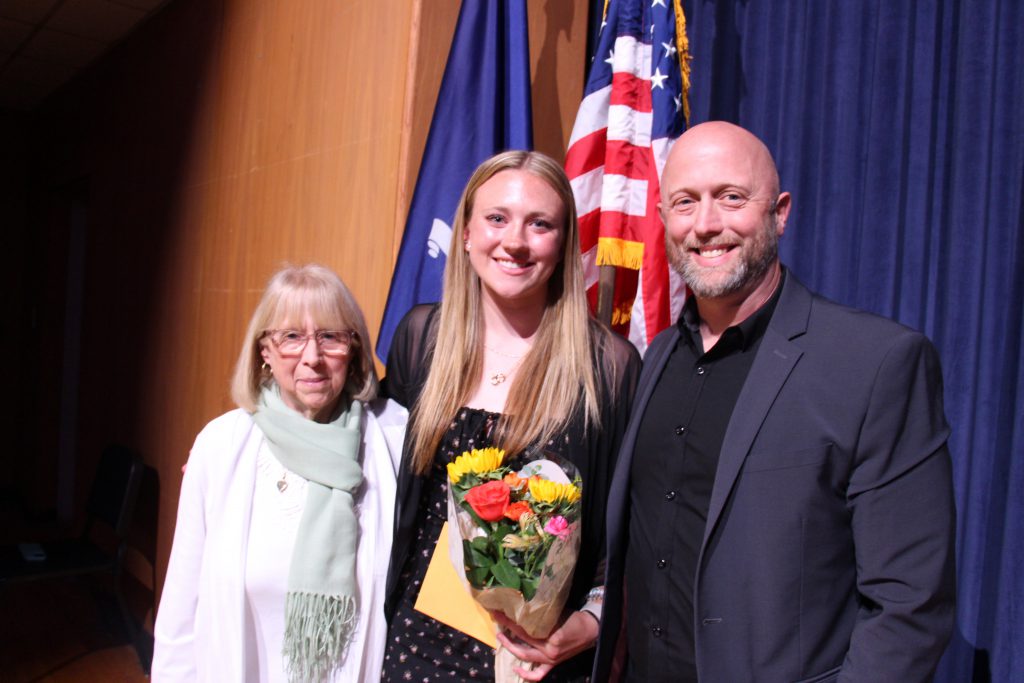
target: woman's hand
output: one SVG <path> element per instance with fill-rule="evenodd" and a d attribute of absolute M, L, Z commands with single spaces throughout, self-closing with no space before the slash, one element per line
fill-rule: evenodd
<path fill-rule="evenodd" d="M 502 627 L 497 636 L 502 646 L 521 660 L 535 663 L 535 667 L 529 670 L 516 666 L 516 673 L 527 681 L 541 681 L 553 667 L 583 651 L 593 647 L 598 636 L 599 626 L 595 617 L 588 612 L 574 611 L 545 639 L 536 639 L 526 635 L 518 625 L 511 621 L 503 613 L 492 612 L 492 616 Z"/>

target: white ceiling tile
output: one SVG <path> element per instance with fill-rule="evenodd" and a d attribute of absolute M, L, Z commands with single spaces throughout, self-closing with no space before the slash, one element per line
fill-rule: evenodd
<path fill-rule="evenodd" d="M 43 29 L 33 37 L 31 41 L 23 48 L 22 53 L 28 57 L 49 62 L 80 67 L 86 66 L 109 47 L 107 43 L 48 29 Z"/>
<path fill-rule="evenodd" d="M 0 17 L 36 24 L 43 20 L 53 7 L 62 0 L 3 0 L 0 4 Z"/>
<path fill-rule="evenodd" d="M 114 3 L 107 0 L 67 0 L 48 21 L 49 27 L 60 31 L 104 42 L 113 42 L 127 34 L 147 13 L 143 10 Z"/>
<path fill-rule="evenodd" d="M 143 19 L 167 4 L 170 0 L 0 0 L 0 107 L 29 110 L 75 74 L 77 70 L 90 64 L 111 45 L 120 41 L 133 31 Z"/>
<path fill-rule="evenodd" d="M 0 50 L 10 52 L 15 50 L 22 45 L 33 29 L 32 24 L 21 22 L 0 17 Z"/>
<path fill-rule="evenodd" d="M 113 2 L 127 6 L 151 12 L 155 10 L 168 2 L 170 0 L 110 0 Z"/>

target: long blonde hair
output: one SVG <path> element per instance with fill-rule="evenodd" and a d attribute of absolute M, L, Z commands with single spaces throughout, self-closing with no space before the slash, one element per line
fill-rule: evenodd
<path fill-rule="evenodd" d="M 481 283 L 462 244 L 464 230 L 471 215 L 477 190 L 501 171 L 523 170 L 546 182 L 559 196 L 566 211 L 561 260 L 549 279 L 545 309 L 532 346 L 514 378 L 495 435 L 495 444 L 514 454 L 533 444 L 544 444 L 564 429 L 581 405 L 587 425 L 599 425 L 599 404 L 593 340 L 603 348 L 607 333 L 592 338 L 581 263 L 577 216 L 572 188 L 562 168 L 551 158 L 537 152 L 507 151 L 485 160 L 469 179 L 456 211 L 444 277 L 444 291 L 436 327 L 437 333 L 434 348 L 445 351 L 433 354 L 424 386 L 413 410 L 410 424 L 414 472 L 425 474 L 455 413 L 469 399 L 477 387 L 483 364 L 482 340 Z"/>
<path fill-rule="evenodd" d="M 272 276 L 250 320 L 237 361 L 231 384 L 231 395 L 237 405 L 250 413 L 254 412 L 262 386 L 269 386 L 272 378 L 261 357 L 261 340 L 268 329 L 286 321 L 301 322 L 307 312 L 317 325 L 325 329 L 346 329 L 356 331 L 343 394 L 347 397 L 362 400 L 372 400 L 377 394 L 378 382 L 371 352 L 372 345 L 361 309 L 353 296 L 340 277 L 327 267 L 315 263 L 301 266 L 285 265 Z"/>

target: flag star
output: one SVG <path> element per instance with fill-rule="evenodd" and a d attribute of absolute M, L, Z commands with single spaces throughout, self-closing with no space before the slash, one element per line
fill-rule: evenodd
<path fill-rule="evenodd" d="M 673 97 L 673 102 L 674 100 L 677 114 L 682 108 L 682 96 L 678 95 Z"/>
<path fill-rule="evenodd" d="M 652 85 L 652 89 L 657 88 L 664 89 L 663 81 L 669 78 L 667 74 L 663 75 L 660 71 L 660 67 L 656 69 L 655 75 L 654 73 L 651 78 Z"/>
<path fill-rule="evenodd" d="M 654 35 L 655 31 L 655 25 L 652 23 L 650 27 L 650 32 L 652 36 Z"/>
<path fill-rule="evenodd" d="M 603 61 L 609 64 L 614 65 L 614 52 L 613 50 L 609 50 L 609 57 Z"/>
<path fill-rule="evenodd" d="M 667 10 L 667 7 L 664 0 L 652 0 L 652 4 L 651 7 L 653 8 L 659 5 L 666 8 Z"/>
<path fill-rule="evenodd" d="M 665 58 L 670 58 L 677 53 L 677 49 L 671 41 L 660 43 L 665 50 Z"/>
<path fill-rule="evenodd" d="M 603 19 L 601 24 L 600 27 L 599 32 L 605 30 L 603 29 L 607 26 L 607 22 L 606 19 Z"/>

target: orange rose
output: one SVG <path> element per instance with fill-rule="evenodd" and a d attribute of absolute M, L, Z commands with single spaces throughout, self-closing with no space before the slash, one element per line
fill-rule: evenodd
<path fill-rule="evenodd" d="M 529 514 L 533 512 L 528 503 L 524 501 L 518 501 L 508 505 L 504 512 L 505 517 L 513 521 L 518 522 L 520 518 L 523 514 Z"/>
<path fill-rule="evenodd" d="M 483 520 L 489 522 L 495 522 L 502 519 L 504 511 L 509 505 L 510 495 L 509 486 L 503 481 L 494 480 L 474 487 L 467 491 L 465 498 L 475 513 Z"/>
<path fill-rule="evenodd" d="M 515 473 L 511 473 L 506 474 L 503 480 L 512 490 L 517 490 L 524 486 L 528 480 L 520 477 Z"/>

